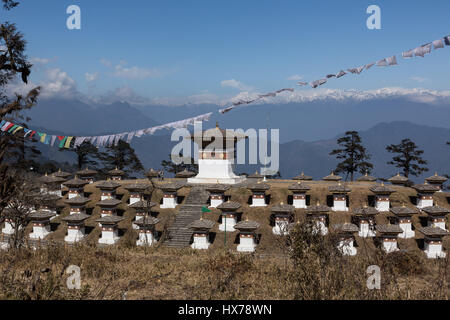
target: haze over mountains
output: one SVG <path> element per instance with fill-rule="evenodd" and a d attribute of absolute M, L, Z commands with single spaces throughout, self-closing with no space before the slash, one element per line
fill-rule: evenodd
<path fill-rule="evenodd" d="M 374 174 L 380 177 L 388 177 L 398 171 L 385 163 L 393 156 L 385 151 L 386 145 L 400 142 L 404 138 L 410 138 L 425 151 L 424 158 L 428 160 L 430 171 L 418 180 L 437 171 L 441 174 L 447 173 L 447 169 L 450 162 L 450 148 L 444 143 L 450 140 L 450 104 L 441 103 L 433 104 L 398 97 L 394 98 L 372 99 L 363 101 L 349 100 L 342 101 L 326 100 L 280 104 L 265 104 L 242 107 L 224 115 L 214 112 L 211 121 L 204 123 L 204 128 L 215 126 L 216 119 L 223 128 L 280 128 L 280 170 L 283 177 L 292 177 L 302 170 L 318 179 L 328 174 L 335 166 L 336 160 L 328 155 L 331 150 L 336 147 L 336 138 L 349 130 L 359 130 L 364 144 L 372 155 L 372 161 L 375 167 Z M 218 110 L 219 106 L 212 104 L 177 106 L 133 106 L 123 101 L 107 105 L 101 104 L 91 104 L 72 99 L 47 99 L 40 101 L 36 107 L 30 110 L 31 126 L 52 133 L 62 133 L 70 135 L 91 135 L 121 132 L 144 128 L 193 116 L 207 112 Z M 136 150 L 145 166 L 159 168 L 161 160 L 166 159 L 176 142 L 170 142 L 170 131 L 164 130 L 153 136 L 147 136 L 133 139 L 132 145 Z M 55 148 L 39 145 L 44 157 L 60 161 L 69 161 L 75 158 L 69 152 L 60 152 Z M 260 166 L 240 166 L 236 167 L 236 172 L 252 172 Z"/>

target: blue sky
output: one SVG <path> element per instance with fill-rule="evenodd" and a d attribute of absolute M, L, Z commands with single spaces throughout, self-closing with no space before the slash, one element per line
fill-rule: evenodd
<path fill-rule="evenodd" d="M 180 100 L 192 95 L 236 96 L 241 90 L 262 92 L 295 86 L 296 81 L 288 79 L 296 75 L 307 81 L 319 79 L 329 73 L 336 73 L 341 69 L 359 66 L 415 47 L 450 34 L 450 2 L 446 0 L 432 1 L 347 1 L 227 0 L 156 1 L 140 0 L 118 1 L 94 0 L 51 0 L 23 1 L 20 6 L 7 14 L 7 19 L 16 23 L 28 42 L 28 56 L 36 61 L 32 79 L 34 83 L 43 82 L 53 69 L 53 79 L 65 80 L 65 85 L 88 95 L 105 95 L 109 92 L 119 92 L 118 88 L 127 88 L 140 96 L 148 98 L 176 98 Z M 398 57 L 399 66 L 387 68 L 375 67 L 358 75 L 349 75 L 326 84 L 326 88 L 368 90 L 385 87 L 420 88 L 439 90 L 450 90 L 447 76 L 450 65 L 450 46 L 423 57 L 405 60 Z M 68 30 L 66 26 L 66 7 L 75 3 L 81 7 L 82 30 Z M 366 26 L 366 8 L 372 4 L 380 5 L 382 18 L 382 30 L 369 30 Z"/>

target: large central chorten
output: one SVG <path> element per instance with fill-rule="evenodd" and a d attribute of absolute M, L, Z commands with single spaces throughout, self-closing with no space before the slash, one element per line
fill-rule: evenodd
<path fill-rule="evenodd" d="M 234 132 L 234 130 L 225 130 L 220 128 L 216 122 L 216 127 L 199 133 L 195 133 L 188 137 L 199 145 L 199 149 L 198 160 L 199 172 L 197 176 L 187 179 L 188 183 L 199 184 L 236 184 L 245 181 L 246 177 L 235 175 L 233 171 L 236 143 L 248 137 L 243 134 Z"/>

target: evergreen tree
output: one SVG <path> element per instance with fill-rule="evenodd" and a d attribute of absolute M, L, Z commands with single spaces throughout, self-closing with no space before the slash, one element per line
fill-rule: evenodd
<path fill-rule="evenodd" d="M 342 137 L 337 140 L 337 144 L 341 146 L 341 148 L 333 150 L 329 155 L 336 155 L 336 159 L 343 159 L 343 161 L 338 164 L 336 168 L 335 173 L 347 173 L 346 181 L 349 174 L 352 182 L 354 179 L 354 173 L 358 172 L 362 174 L 368 172 L 366 173 L 370 173 L 373 165 L 367 161 L 371 156 L 367 153 L 366 149 L 362 144 L 361 138 L 357 131 L 347 131 L 344 137 Z"/>
<path fill-rule="evenodd" d="M 185 170 L 187 170 L 197 174 L 198 172 L 198 164 L 195 164 L 193 158 L 190 159 L 190 163 L 187 162 L 189 161 L 183 161 L 179 164 L 175 164 L 172 160 L 170 153 L 168 157 L 170 159 L 166 160 L 161 161 L 161 167 L 162 165 L 164 171 L 169 173 L 173 173 L 174 175 Z M 183 158 L 181 153 L 179 157 Z"/>
<path fill-rule="evenodd" d="M 387 163 L 395 166 L 402 169 L 405 177 L 409 177 L 409 175 L 418 176 L 423 172 L 429 171 L 427 167 L 420 165 L 426 165 L 428 162 L 422 158 L 423 150 L 419 150 L 417 145 L 409 139 L 403 139 L 400 144 L 387 146 L 386 149 L 389 152 L 394 153 L 399 155 L 393 157 L 392 161 L 387 162 Z"/>
<path fill-rule="evenodd" d="M 125 172 L 125 176 L 128 177 L 133 173 L 143 172 L 144 168 L 140 160 L 136 154 L 134 149 L 126 141 L 119 140 L 118 144 L 106 147 L 104 152 L 99 152 L 98 158 L 103 164 L 104 168 L 100 173 L 106 176 L 107 172 L 116 168 L 117 168 Z"/>
<path fill-rule="evenodd" d="M 98 148 L 93 145 L 90 141 L 84 141 L 82 144 L 73 149 L 69 149 L 63 148 L 59 151 L 67 151 L 76 153 L 77 157 L 77 166 L 79 170 L 83 169 L 87 166 L 91 167 L 95 167 L 98 165 L 99 153 Z"/>
<path fill-rule="evenodd" d="M 7 90 L 8 85 L 17 81 L 28 82 L 28 78 L 32 65 L 29 63 L 25 54 L 26 42 L 21 34 L 13 23 L 0 21 L 0 121 L 4 120 L 12 122 L 26 128 L 24 123 L 27 119 L 23 116 L 23 111 L 34 106 L 40 91 L 39 87 L 34 88 L 25 95 L 15 94 L 13 97 Z M 22 170 L 25 163 L 25 155 L 26 151 L 31 150 L 34 154 L 39 152 L 35 149 L 26 147 L 24 137 L 23 130 L 13 135 L 5 132 L 0 132 L 0 214 L 9 201 L 13 198 L 15 193 L 18 189 L 20 183 L 18 178 Z M 18 2 L 9 0 L 2 0 L 2 6 L 4 10 L 10 10 L 18 5 Z"/>

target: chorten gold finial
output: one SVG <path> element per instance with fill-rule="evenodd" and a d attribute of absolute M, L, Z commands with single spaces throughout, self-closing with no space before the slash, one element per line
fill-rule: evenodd
<path fill-rule="evenodd" d="M 216 123 L 216 128 L 219 128 L 219 124 L 217 120 Z"/>
<path fill-rule="evenodd" d="M 436 171 L 435 174 L 436 177 L 438 175 Z"/>

